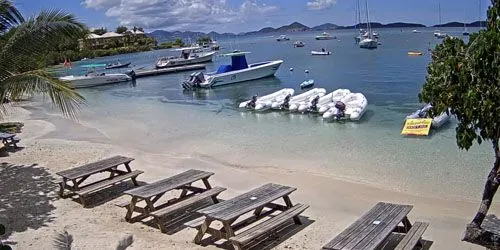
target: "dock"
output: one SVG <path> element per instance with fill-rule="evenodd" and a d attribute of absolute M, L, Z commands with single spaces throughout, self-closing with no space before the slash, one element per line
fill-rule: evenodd
<path fill-rule="evenodd" d="M 192 65 L 188 65 L 175 67 L 171 67 L 159 69 L 153 69 L 141 70 L 135 71 L 135 78 L 138 78 L 150 76 L 165 74 L 174 73 L 185 71 L 196 70 L 203 69 L 207 68 L 205 64 L 196 64 Z"/>

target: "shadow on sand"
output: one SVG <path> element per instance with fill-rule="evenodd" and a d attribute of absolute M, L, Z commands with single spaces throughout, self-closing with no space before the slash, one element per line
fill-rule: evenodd
<path fill-rule="evenodd" d="M 3 237 L 8 237 L 15 232 L 23 232 L 29 229 L 35 230 L 45 226 L 55 219 L 51 213 L 55 208 L 52 204 L 56 197 L 54 186 L 51 182 L 53 178 L 47 170 L 34 164 L 30 166 L 18 165 L 14 165 L 3 162 L 0 166 L 0 224 L 6 225 L 6 233 Z M 16 244 L 11 242 L 4 242 L 10 245 Z"/>

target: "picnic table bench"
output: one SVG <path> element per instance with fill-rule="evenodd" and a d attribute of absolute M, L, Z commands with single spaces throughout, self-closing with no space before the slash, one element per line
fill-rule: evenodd
<path fill-rule="evenodd" d="M 124 192 L 132 197 L 130 202 L 124 202 L 116 205 L 127 208 L 127 213 L 125 217 L 126 221 L 132 222 L 137 219 L 152 216 L 155 220 L 160 230 L 164 233 L 164 218 L 169 215 L 187 208 L 192 205 L 207 198 L 211 198 L 215 204 L 218 202 L 217 196 L 226 189 L 219 187 L 212 188 L 208 180 L 214 173 L 191 169 L 184 172 L 168 178 Z M 164 194 L 173 190 L 182 190 L 179 196 L 166 202 L 155 205 Z M 201 180 L 205 186 L 202 188 L 193 186 L 192 184 Z M 139 206 L 137 203 L 145 201 L 145 206 Z M 132 218 L 134 212 L 140 214 Z"/>
<path fill-rule="evenodd" d="M 296 188 L 279 185 L 270 183 L 233 198 L 199 210 L 197 212 L 205 215 L 192 221 L 185 223 L 186 226 L 198 229 L 198 232 L 194 239 L 195 243 L 199 244 L 205 234 L 209 234 L 218 239 L 225 239 L 230 241 L 236 249 L 240 249 L 246 244 L 255 239 L 268 233 L 283 224 L 288 220 L 293 219 L 296 224 L 302 224 L 298 215 L 308 208 L 308 205 L 299 204 L 293 205 L 288 195 L 296 190 Z M 271 214 L 276 211 L 283 211 L 277 215 L 237 234 L 234 232 Z M 253 210 L 253 215 L 249 218 L 243 221 L 237 223 L 233 223 L 243 215 Z M 216 220 L 222 223 L 223 227 L 220 229 L 216 229 L 209 226 Z M 285 204 L 284 206 L 273 202 L 282 198 Z M 270 209 L 265 212 L 264 208 Z"/>
<path fill-rule="evenodd" d="M 62 198 L 65 190 L 69 190 L 73 194 L 78 195 L 83 206 L 85 206 L 85 198 L 88 194 L 131 178 L 134 185 L 139 186 L 136 180 L 137 176 L 144 172 L 139 170 L 132 171 L 129 165 L 129 163 L 135 159 L 123 156 L 115 156 L 110 158 L 109 158 L 58 172 L 56 174 L 63 178 L 54 182 L 60 185 L 59 194 Z M 103 172 L 109 172 L 109 177 L 87 184 L 83 185 L 81 184 L 93 175 L 98 174 Z M 125 170 L 119 170 L 118 166 L 125 165 Z"/>
<path fill-rule="evenodd" d="M 17 143 L 21 141 L 20 140 L 17 136 L 16 138 L 16 134 L 13 134 L 0 132 L 0 138 L 5 146 L 13 146 L 14 148 L 18 148 Z"/>
<path fill-rule="evenodd" d="M 422 246 L 421 237 L 429 224 L 422 222 L 417 222 L 412 226 L 407 217 L 413 206 L 379 202 L 375 206 L 323 247 L 323 249 L 334 250 L 373 250 L 380 246 L 393 232 L 400 233 L 405 235 L 396 248 L 399 250 L 411 250 L 418 245 Z"/>

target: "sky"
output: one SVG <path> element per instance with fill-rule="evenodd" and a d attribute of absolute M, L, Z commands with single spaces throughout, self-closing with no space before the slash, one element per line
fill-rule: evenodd
<path fill-rule="evenodd" d="M 278 27 L 296 21 L 300 22 L 310 27 L 328 22 L 340 25 L 353 25 L 355 21 L 355 10 L 356 0 L 13 0 L 14 4 L 18 7 L 25 16 L 34 15 L 43 9 L 60 9 L 73 14 L 81 21 L 87 24 L 90 28 L 105 27 L 109 30 L 114 30 L 118 25 L 143 27 L 147 32 L 159 29 L 171 31 L 196 31 L 207 32 L 212 31 L 237 33 L 258 30 L 264 27 Z M 368 0 L 368 5 L 370 21 L 383 23 L 396 22 L 408 22 L 421 23 L 429 26 L 439 23 L 439 4 L 441 7 L 441 13 L 442 23 L 453 21 L 470 22 L 486 18 L 486 10 L 490 4 L 490 0 Z M 364 22 L 364 0 L 360 0 L 362 7 Z"/>

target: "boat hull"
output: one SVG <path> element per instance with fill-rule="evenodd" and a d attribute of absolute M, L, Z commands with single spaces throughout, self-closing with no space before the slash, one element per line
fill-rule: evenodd
<path fill-rule="evenodd" d="M 213 55 L 217 52 L 209 52 L 201 56 L 192 58 L 184 59 L 178 59 L 180 58 L 168 60 L 164 63 L 157 62 L 156 67 L 158 69 L 165 68 L 182 66 L 187 65 L 204 63 L 213 61 Z"/>
<path fill-rule="evenodd" d="M 124 82 L 131 80 L 131 77 L 125 74 L 108 74 L 101 76 L 72 76 L 60 77 L 59 79 L 67 83 L 70 87 L 75 88 L 83 88 L 92 87 L 109 84 Z"/>
<path fill-rule="evenodd" d="M 359 43 L 360 48 L 371 49 L 376 49 L 378 46 L 378 42 L 376 40 L 372 39 L 363 39 L 365 40 L 361 40 Z"/>
<path fill-rule="evenodd" d="M 318 55 L 322 56 L 327 55 L 331 55 L 331 52 L 329 51 L 321 52 L 323 51 L 311 51 L 311 55 Z"/>
<path fill-rule="evenodd" d="M 283 62 L 282 60 L 273 61 L 261 63 L 250 64 L 248 68 L 244 69 L 220 74 L 216 74 L 208 75 L 206 82 L 200 83 L 200 87 L 206 87 L 204 88 L 222 86 L 236 83 L 254 80 L 271 76 L 273 76 L 279 68 Z"/>

